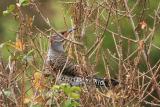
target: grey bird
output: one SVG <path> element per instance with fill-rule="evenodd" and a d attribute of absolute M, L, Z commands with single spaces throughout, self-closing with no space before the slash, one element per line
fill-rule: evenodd
<path fill-rule="evenodd" d="M 47 56 L 46 63 L 45 61 L 46 65 L 45 70 L 47 70 L 52 75 L 57 78 L 58 78 L 57 80 L 58 83 L 68 83 L 73 86 L 78 85 L 86 84 L 87 85 L 92 85 L 90 84 L 97 86 L 95 87 L 103 86 L 107 87 L 111 86 L 115 86 L 119 84 L 119 82 L 117 80 L 113 79 L 104 79 L 100 78 L 90 77 L 83 76 L 83 75 L 80 71 L 76 63 L 74 63 L 74 61 L 67 57 L 66 53 L 65 53 L 63 45 L 63 41 L 64 41 L 66 36 L 69 36 L 67 35 L 75 29 L 73 29 L 71 30 L 55 34 L 50 37 L 50 43 Z M 58 77 L 57 76 L 58 74 Z"/>

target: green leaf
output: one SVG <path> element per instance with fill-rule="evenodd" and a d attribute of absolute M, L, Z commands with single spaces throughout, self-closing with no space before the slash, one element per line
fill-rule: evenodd
<path fill-rule="evenodd" d="M 30 50 L 27 54 L 28 57 L 31 53 L 33 53 L 35 49 Z"/>
<path fill-rule="evenodd" d="M 69 99 L 65 101 L 63 107 L 77 107 L 81 105 L 77 102 L 71 99 Z"/>
<path fill-rule="evenodd" d="M 29 3 L 29 0 L 19 0 L 19 3 L 21 6 L 25 6 L 29 5 L 30 1 Z"/>
<path fill-rule="evenodd" d="M 75 101 L 73 101 L 72 104 L 73 107 L 79 107 L 80 105 L 81 104 Z"/>
<path fill-rule="evenodd" d="M 3 15 L 7 15 L 11 13 L 11 11 L 12 13 L 15 8 L 15 5 L 11 4 L 11 6 L 10 4 L 8 8 L 7 6 L 7 10 L 3 11 Z"/>
<path fill-rule="evenodd" d="M 9 14 L 10 13 L 6 10 L 4 11 L 3 12 L 4 17 L 5 16 Z"/>
<path fill-rule="evenodd" d="M 52 88 L 52 90 L 59 90 L 60 86 L 58 85 L 54 85 Z"/>
<path fill-rule="evenodd" d="M 72 87 L 71 88 L 72 93 L 73 92 L 77 91 L 80 92 L 81 91 L 80 87 L 74 86 Z"/>
<path fill-rule="evenodd" d="M 73 107 L 70 99 L 69 99 L 65 101 L 63 107 Z"/>
<path fill-rule="evenodd" d="M 0 48 L 2 48 L 7 44 L 5 43 L 1 43 L 0 46 Z"/>
<path fill-rule="evenodd" d="M 71 93 L 70 92 L 69 97 L 75 99 L 79 99 L 80 97 L 80 95 L 76 93 Z"/>
<path fill-rule="evenodd" d="M 64 92 L 64 93 L 68 95 L 68 93 L 69 95 L 71 91 L 70 90 L 71 87 L 67 84 L 61 84 L 60 86 L 60 90 L 61 88 Z"/>
<path fill-rule="evenodd" d="M 11 4 L 13 5 L 8 5 L 10 6 L 6 9 L 10 12 L 11 12 L 15 9 L 15 5 Z"/>

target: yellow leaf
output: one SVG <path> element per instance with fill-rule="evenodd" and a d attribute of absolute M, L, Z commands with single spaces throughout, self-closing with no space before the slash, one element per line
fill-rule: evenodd
<path fill-rule="evenodd" d="M 41 91 L 45 88 L 44 77 L 43 79 L 42 73 L 38 72 L 35 72 L 33 76 L 33 87 L 38 90 Z"/>
<path fill-rule="evenodd" d="M 18 39 L 16 39 L 15 48 L 20 51 L 23 51 L 25 47 L 24 42 L 23 44 L 22 40 Z"/>
<path fill-rule="evenodd" d="M 34 79 L 36 80 L 40 80 L 42 77 L 42 73 L 38 72 L 35 72 L 34 75 Z"/>
<path fill-rule="evenodd" d="M 30 102 L 31 100 L 31 98 L 27 97 L 25 98 L 24 99 L 24 104 L 26 104 Z"/>
<path fill-rule="evenodd" d="M 30 17 L 29 16 L 28 23 L 30 28 L 32 28 L 34 18 Z"/>

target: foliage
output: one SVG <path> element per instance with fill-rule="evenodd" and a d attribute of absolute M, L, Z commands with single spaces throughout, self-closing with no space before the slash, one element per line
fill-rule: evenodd
<path fill-rule="evenodd" d="M 29 5 L 30 1 L 28 0 L 19 0 L 20 7 L 21 6 L 25 6 Z"/>
<path fill-rule="evenodd" d="M 67 98 L 64 102 L 63 106 L 66 107 L 76 107 L 80 105 L 79 102 L 77 102 L 80 98 L 80 92 L 79 94 L 80 90 L 80 87 L 75 86 L 71 87 L 70 85 L 66 84 L 63 84 L 59 85 L 54 85 L 52 88 L 52 90 L 57 92 L 60 91 L 64 92 L 64 93 L 67 97 Z"/>
<path fill-rule="evenodd" d="M 12 13 L 15 8 L 15 5 L 12 4 L 8 6 L 7 9 L 8 10 L 3 11 L 3 15 L 7 15 L 11 13 L 11 11 Z"/>

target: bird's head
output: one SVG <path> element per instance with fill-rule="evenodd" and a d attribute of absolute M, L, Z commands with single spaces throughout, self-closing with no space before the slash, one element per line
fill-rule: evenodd
<path fill-rule="evenodd" d="M 66 31 L 65 31 L 53 34 L 50 38 L 50 46 L 52 50 L 59 52 L 64 52 L 63 43 L 63 42 L 65 39 L 69 34 L 70 33 L 74 30 L 76 29 L 71 29 Z"/>

